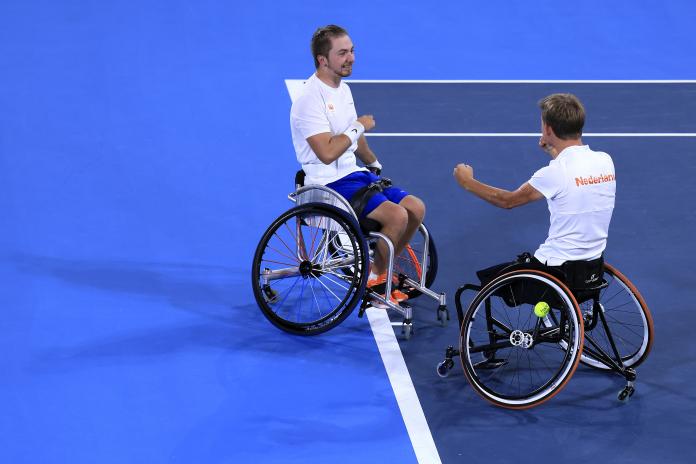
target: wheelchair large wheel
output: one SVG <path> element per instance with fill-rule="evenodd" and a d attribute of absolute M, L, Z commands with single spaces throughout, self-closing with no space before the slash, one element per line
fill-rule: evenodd
<path fill-rule="evenodd" d="M 603 277 L 609 286 L 601 290 L 598 301 L 612 339 L 624 366 L 635 368 L 647 358 L 652 346 L 654 331 L 651 313 L 642 296 L 632 283 L 621 273 L 609 264 L 605 264 Z M 585 347 L 581 360 L 583 364 L 602 370 L 610 370 L 606 363 L 600 361 L 599 348 L 616 361 L 617 357 L 613 350 L 610 339 L 598 313 L 593 316 L 593 299 L 579 305 L 586 321 L 585 330 Z"/>
<path fill-rule="evenodd" d="M 573 295 L 563 283 L 549 274 L 535 270 L 518 270 L 499 276 L 483 288 L 476 296 L 467 310 L 461 327 L 460 346 L 461 360 L 466 377 L 478 394 L 493 404 L 510 409 L 524 409 L 538 405 L 548 400 L 561 390 L 572 376 L 578 365 L 583 345 L 583 327 L 578 305 Z M 548 312 L 539 316 L 535 313 L 535 307 L 540 302 L 539 309 L 548 308 Z"/>
<path fill-rule="evenodd" d="M 434 281 L 437 274 L 438 266 L 438 256 L 434 241 L 431 234 L 429 233 L 427 260 L 426 267 L 423 266 L 423 262 L 425 239 L 422 234 L 417 232 L 405 248 L 394 260 L 394 273 L 397 277 L 400 274 L 405 275 L 416 281 L 420 282 L 423 272 L 425 272 L 425 287 L 430 288 Z M 404 292 L 412 299 L 423 294 L 419 291 L 412 288 L 405 288 Z"/>
<path fill-rule="evenodd" d="M 368 255 L 365 240 L 356 222 L 347 213 L 333 206 L 317 203 L 310 203 L 290 209 L 275 220 L 264 234 L 255 252 L 252 271 L 252 285 L 255 298 L 264 315 L 278 328 L 291 333 L 305 335 L 315 335 L 329 330 L 342 322 L 361 300 L 366 287 Z"/>

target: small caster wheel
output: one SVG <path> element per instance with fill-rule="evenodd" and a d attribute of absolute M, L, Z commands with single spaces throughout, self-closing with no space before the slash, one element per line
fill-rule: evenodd
<path fill-rule="evenodd" d="M 449 376 L 450 370 L 452 369 L 454 362 L 450 359 L 446 359 L 438 364 L 436 369 L 437 373 L 441 378 L 445 378 Z"/>
<path fill-rule="evenodd" d="M 411 337 L 413 333 L 412 323 L 408 323 L 404 322 L 402 325 L 402 332 L 403 338 L 408 341 Z"/>
<path fill-rule="evenodd" d="M 437 318 L 440 323 L 441 327 L 445 327 L 450 319 L 449 311 L 448 311 L 446 307 L 443 306 L 438 308 L 437 313 Z"/>
<path fill-rule="evenodd" d="M 618 396 L 618 400 L 622 402 L 626 402 L 633 396 L 635 389 L 631 386 L 627 386 L 619 392 Z"/>

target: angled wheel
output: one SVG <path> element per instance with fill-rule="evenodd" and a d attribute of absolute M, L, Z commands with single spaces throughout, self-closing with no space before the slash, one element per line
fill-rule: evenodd
<path fill-rule="evenodd" d="M 438 264 L 438 259 L 437 250 L 431 234 L 429 233 L 427 256 L 427 264 L 423 267 L 425 244 L 425 239 L 423 235 L 417 232 L 402 252 L 394 259 L 394 276 L 401 274 L 405 275 L 416 281 L 420 282 L 423 272 L 425 272 L 425 287 L 430 288 L 434 281 L 437 274 Z M 404 292 L 412 299 L 422 294 L 414 288 L 406 288 Z"/>
<path fill-rule="evenodd" d="M 634 368 L 641 364 L 647 357 L 652 347 L 654 332 L 652 316 L 642 296 L 630 280 L 611 265 L 605 264 L 603 277 L 608 286 L 600 291 L 599 298 L 597 302 L 592 299 L 581 304 L 580 308 L 586 320 L 592 322 L 585 325 L 585 349 L 581 358 L 582 363 L 591 367 L 602 370 L 611 370 L 605 363 L 599 361 L 597 347 L 616 360 L 617 357 L 613 350 L 609 335 L 606 330 L 597 311 L 602 311 L 614 344 L 624 366 Z M 596 303 L 600 304 L 596 307 L 593 316 L 593 307 Z"/>
<path fill-rule="evenodd" d="M 561 390 L 572 376 L 579 362 L 583 344 L 583 332 L 582 321 L 577 303 L 572 294 L 562 282 L 549 274 L 535 270 L 518 270 L 501 276 L 493 280 L 478 293 L 467 310 L 461 327 L 460 346 L 462 366 L 468 380 L 476 392 L 485 399 L 498 406 L 514 409 L 523 409 L 538 405 L 548 400 Z M 547 312 L 534 312 L 536 305 Z"/>
<path fill-rule="evenodd" d="M 255 298 L 263 314 L 278 328 L 294 334 L 313 335 L 327 331 L 339 324 L 350 314 L 361 299 L 366 286 L 368 257 L 365 239 L 353 218 L 339 208 L 319 203 L 310 203 L 290 209 L 275 220 L 264 234 L 256 249 L 252 270 L 252 285 Z"/>
<path fill-rule="evenodd" d="M 394 266 L 393 270 L 395 279 L 400 274 L 406 275 L 412 279 L 420 282 L 422 274 L 424 270 L 423 263 L 425 241 L 423 235 L 416 233 L 409 243 L 401 253 L 394 258 Z M 435 245 L 431 235 L 429 235 L 429 243 L 427 253 L 427 262 L 425 268 L 426 276 L 425 285 L 429 289 L 436 277 L 438 266 L 438 257 Z M 331 244 L 332 250 L 339 250 L 348 242 L 348 237 L 343 234 L 339 234 L 337 238 Z M 411 288 L 405 288 L 404 292 L 412 299 L 422 294 L 418 290 Z M 349 266 L 341 270 L 348 275 L 351 275 L 353 271 Z"/>

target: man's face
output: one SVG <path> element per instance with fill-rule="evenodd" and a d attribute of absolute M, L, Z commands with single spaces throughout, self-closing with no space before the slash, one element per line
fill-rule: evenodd
<path fill-rule="evenodd" d="M 543 120 L 543 117 L 541 120 L 541 137 L 540 141 L 544 143 L 549 143 L 549 137 L 551 133 L 550 128 Z"/>
<path fill-rule="evenodd" d="M 332 45 L 328 55 L 327 65 L 328 69 L 338 76 L 342 77 L 347 77 L 351 75 L 352 71 L 352 66 L 354 62 L 354 46 L 348 34 L 343 36 L 337 37 L 331 39 Z"/>

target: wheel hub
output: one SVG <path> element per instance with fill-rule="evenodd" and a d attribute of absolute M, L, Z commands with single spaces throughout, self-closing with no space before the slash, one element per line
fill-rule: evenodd
<path fill-rule="evenodd" d="M 314 277 L 318 277 L 322 274 L 321 269 L 321 265 L 317 264 L 313 264 L 310 260 L 305 260 L 300 263 L 299 267 L 299 271 L 302 277 L 305 278 Z"/>
<path fill-rule="evenodd" d="M 312 273 L 313 267 L 311 262 L 307 260 L 305 260 L 300 263 L 299 268 L 300 274 L 301 274 L 303 278 L 308 278 Z"/>
<path fill-rule="evenodd" d="M 510 341 L 513 346 L 517 346 L 526 349 L 530 349 L 533 343 L 533 338 L 531 334 L 525 333 L 520 330 L 514 330 L 510 335 Z"/>

